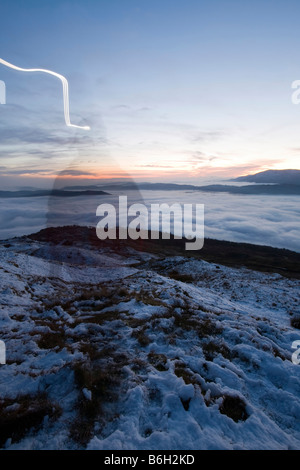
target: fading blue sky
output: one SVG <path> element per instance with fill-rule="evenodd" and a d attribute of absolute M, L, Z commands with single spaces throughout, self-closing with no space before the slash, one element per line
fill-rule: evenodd
<path fill-rule="evenodd" d="M 300 61 L 298 55 L 300 2 L 292 1 L 160 0 L 67 0 L 1 0 L 0 57 L 19 66 L 51 69 L 65 76 L 69 80 L 71 121 L 77 124 L 90 124 L 91 132 L 67 128 L 64 124 L 61 83 L 53 77 L 10 70 L 0 64 L 0 79 L 5 81 L 7 89 L 7 105 L 0 105 L 0 173 L 7 183 L 43 185 L 59 172 L 69 168 L 72 177 L 93 178 L 128 175 L 138 179 L 200 182 L 205 177 L 215 178 L 236 176 L 269 168 L 300 168 L 300 106 L 293 105 L 291 83 L 300 78 Z"/>

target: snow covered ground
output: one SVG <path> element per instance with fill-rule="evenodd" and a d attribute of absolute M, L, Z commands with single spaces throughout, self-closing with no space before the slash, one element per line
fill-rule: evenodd
<path fill-rule="evenodd" d="M 139 252 L 129 248 L 118 253 L 111 248 L 88 249 L 79 243 L 51 245 L 24 237 L 0 242 L 0 326 L 0 339 L 6 343 L 6 365 L 0 365 L 0 446 L 6 449 L 149 449 L 157 450 L 234 449 L 300 449 L 300 366 L 292 363 L 292 342 L 300 339 L 300 331 L 291 326 L 291 318 L 299 314 L 299 280 L 237 268 L 232 268 L 180 256 L 174 257 Z"/>

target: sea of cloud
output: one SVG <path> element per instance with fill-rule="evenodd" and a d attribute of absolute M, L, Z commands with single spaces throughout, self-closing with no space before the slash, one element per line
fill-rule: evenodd
<path fill-rule="evenodd" d="M 239 242 L 243 242 L 289 249 L 300 252 L 300 213 L 299 196 L 260 196 L 238 195 L 223 193 L 208 193 L 192 191 L 147 191 L 128 191 L 128 205 L 135 203 L 144 203 L 150 210 L 150 204 L 154 203 L 181 204 L 204 204 L 205 219 L 204 228 L 206 237 Z M 113 194 L 91 197 L 83 196 L 69 198 L 51 197 L 0 199 L 0 238 L 5 239 L 32 233 L 49 226 L 80 225 L 96 226 L 99 219 L 96 215 L 97 206 L 104 203 L 112 204 L 118 212 L 119 192 Z"/>

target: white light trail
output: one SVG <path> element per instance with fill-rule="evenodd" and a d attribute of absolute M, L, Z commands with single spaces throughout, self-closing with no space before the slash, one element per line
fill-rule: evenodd
<path fill-rule="evenodd" d="M 8 67 L 18 71 L 29 72 L 41 72 L 49 74 L 54 76 L 61 80 L 63 87 L 63 92 L 64 112 L 65 122 L 67 126 L 86 130 L 90 130 L 90 126 L 81 126 L 73 124 L 70 121 L 69 98 L 68 82 L 66 78 L 62 75 L 50 70 L 44 69 L 35 68 L 29 69 L 25 69 L 14 65 L 0 58 L 0 63 Z"/>

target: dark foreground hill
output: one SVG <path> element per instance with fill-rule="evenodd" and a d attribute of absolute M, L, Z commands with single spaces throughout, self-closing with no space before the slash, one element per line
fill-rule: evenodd
<path fill-rule="evenodd" d="M 30 236 L 0 241 L 0 280 L 1 344 L 6 346 L 6 363 L 0 365 L 0 447 L 6 450 L 129 450 L 171 451 L 175 450 L 238 449 L 300 449 L 299 365 L 294 360 L 300 325 L 299 280 L 293 278 L 299 270 L 299 255 L 288 251 L 206 239 L 203 250 L 195 253 L 184 251 L 184 240 L 99 242 L 93 229 L 71 226 L 46 229 Z"/>
<path fill-rule="evenodd" d="M 68 226 L 64 227 L 50 227 L 28 237 L 38 241 L 49 242 L 55 244 L 76 245 L 80 245 L 87 248 L 94 247 L 103 247 L 107 246 L 112 247 L 116 250 L 129 246 L 137 250 L 161 254 L 165 256 L 174 256 L 178 255 L 200 259 L 210 262 L 223 264 L 227 266 L 238 267 L 244 266 L 256 270 L 267 272 L 277 272 L 287 277 L 300 278 L 300 253 L 284 249 L 279 249 L 274 247 L 218 240 L 206 238 L 202 249 L 198 251 L 186 251 L 185 248 L 186 239 L 169 239 L 150 240 L 150 232 L 148 240 L 110 240 L 102 241 L 97 238 L 95 228 L 78 226 Z"/>

